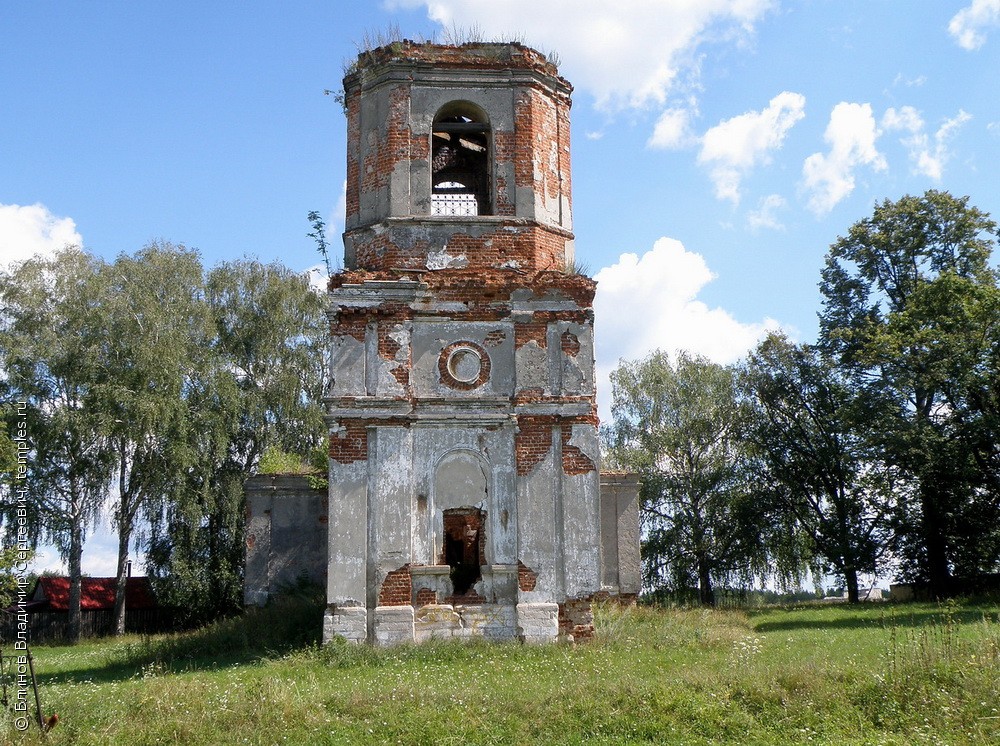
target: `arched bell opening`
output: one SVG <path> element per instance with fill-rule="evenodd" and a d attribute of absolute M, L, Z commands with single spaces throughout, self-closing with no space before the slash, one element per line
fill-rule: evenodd
<path fill-rule="evenodd" d="M 438 111 L 433 123 L 431 153 L 431 215 L 471 216 L 492 214 L 491 175 L 492 152 L 491 129 L 485 112 L 470 102 L 458 101 L 447 104 Z"/>

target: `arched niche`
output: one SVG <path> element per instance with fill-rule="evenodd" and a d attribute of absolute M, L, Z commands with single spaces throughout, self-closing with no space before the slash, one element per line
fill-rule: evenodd
<path fill-rule="evenodd" d="M 432 522 L 433 550 L 436 565 L 449 565 L 453 596 L 467 595 L 481 576 L 481 567 L 486 564 L 486 520 L 489 501 L 489 465 L 480 454 L 470 450 L 458 449 L 447 453 L 435 467 L 433 487 L 434 507 Z"/>
<path fill-rule="evenodd" d="M 444 455 L 438 462 L 434 471 L 433 490 L 435 511 L 440 514 L 444 509 L 477 506 L 483 508 L 487 506 L 490 489 L 489 480 L 490 468 L 485 459 L 477 452 L 467 449 L 455 449 Z"/>

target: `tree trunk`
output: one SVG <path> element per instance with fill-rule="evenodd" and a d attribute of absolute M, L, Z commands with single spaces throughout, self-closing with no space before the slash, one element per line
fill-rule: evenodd
<path fill-rule="evenodd" d="M 72 645 L 79 641 L 81 635 L 82 619 L 81 610 L 82 588 L 82 566 L 83 532 L 82 519 L 75 517 L 70 528 L 70 544 L 68 560 L 68 568 L 70 583 L 67 638 Z"/>
<path fill-rule="evenodd" d="M 946 507 L 953 498 L 948 489 L 953 472 L 947 455 L 942 452 L 942 442 L 930 422 L 930 414 L 934 402 L 933 395 L 918 388 L 916 392 L 917 422 L 924 442 L 931 444 L 932 452 L 925 464 L 918 468 L 921 519 L 918 530 L 923 541 L 925 553 L 925 570 L 932 597 L 941 598 L 951 595 L 951 580 L 948 559 L 948 548 L 946 514 Z"/>
<path fill-rule="evenodd" d="M 133 519 L 129 507 L 131 502 L 126 475 L 126 467 L 127 461 L 124 440 L 119 445 L 119 507 L 116 519 L 119 541 L 118 550 L 114 615 L 115 624 L 114 635 L 120 636 L 125 634 L 126 593 L 127 585 L 128 551 L 132 530 Z"/>
<path fill-rule="evenodd" d="M 932 597 L 941 598 L 951 595 L 951 580 L 947 552 L 947 543 L 944 533 L 945 529 L 944 520 L 940 506 L 941 497 L 936 487 L 925 483 L 921 486 L 922 530 L 926 552 L 926 571 Z"/>
<path fill-rule="evenodd" d="M 860 602 L 858 574 L 856 569 L 852 565 L 845 568 L 845 579 L 848 595 L 848 602 L 852 604 L 856 604 Z"/>
<path fill-rule="evenodd" d="M 114 615 L 115 623 L 114 634 L 119 636 L 125 634 L 126 593 L 128 574 L 128 550 L 131 534 L 131 526 L 124 523 L 120 520 L 118 528 L 119 538 Z"/>
<path fill-rule="evenodd" d="M 699 599 L 702 606 L 715 607 L 715 595 L 711 580 L 710 567 L 708 559 L 705 555 L 699 555 L 697 561 L 698 561 L 699 581 Z"/>

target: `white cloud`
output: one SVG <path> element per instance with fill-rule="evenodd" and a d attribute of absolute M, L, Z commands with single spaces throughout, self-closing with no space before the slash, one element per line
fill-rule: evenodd
<path fill-rule="evenodd" d="M 948 27 L 949 32 L 960 46 L 965 49 L 971 51 L 978 49 L 985 43 L 986 39 L 985 29 L 990 26 L 1000 25 L 1000 0 L 974 0 L 969 6 L 959 11 L 951 20 Z"/>
<path fill-rule="evenodd" d="M 329 277 L 324 263 L 318 263 L 304 269 L 304 272 L 308 277 L 310 287 L 316 292 L 325 295 L 328 290 Z"/>
<path fill-rule="evenodd" d="M 824 215 L 852 192 L 855 186 L 854 170 L 858 167 L 866 164 L 878 172 L 887 168 L 886 161 L 874 144 L 879 135 L 870 104 L 861 104 L 841 102 L 834 107 L 824 137 L 830 148 L 829 154 L 815 153 L 807 158 L 803 166 L 803 186 L 810 194 L 808 206 L 816 215 Z"/>
<path fill-rule="evenodd" d="M 760 199 L 757 211 L 750 211 L 747 216 L 747 222 L 750 228 L 755 231 L 761 229 L 784 230 L 785 226 L 777 218 L 777 211 L 787 206 L 786 200 L 778 194 L 772 194 Z"/>
<path fill-rule="evenodd" d="M 690 129 L 690 113 L 687 109 L 669 108 L 661 114 L 656 124 L 652 135 L 647 144 L 650 147 L 661 149 L 679 149 L 685 147 L 695 140 Z"/>
<path fill-rule="evenodd" d="M 909 106 L 905 106 L 898 109 L 892 108 L 888 109 L 883 117 L 882 126 L 887 129 L 906 130 L 912 133 L 921 132 L 924 126 L 924 122 L 918 111 L 913 107 Z"/>
<path fill-rule="evenodd" d="M 922 75 L 912 79 L 904 77 L 900 72 L 894 80 L 893 85 L 904 85 L 907 87 L 922 87 L 926 82 L 926 76 Z"/>
<path fill-rule="evenodd" d="M 804 117 L 805 98 L 800 94 L 785 91 L 772 98 L 767 108 L 759 112 L 751 111 L 724 121 L 707 131 L 702 139 L 702 147 L 698 157 L 699 163 L 709 165 L 711 178 L 715 186 L 716 197 L 738 203 L 740 199 L 740 182 L 754 166 L 770 163 L 771 151 L 780 149 L 789 130 Z"/>
<path fill-rule="evenodd" d="M 595 276 L 598 286 L 595 302 L 598 399 L 602 419 L 608 420 L 610 399 L 609 375 L 621 359 L 632 360 L 644 357 L 658 348 L 668 351 L 686 350 L 703 355 L 719 363 L 735 362 L 757 343 L 767 331 L 777 329 L 778 323 L 768 318 L 759 323 L 743 324 L 722 308 L 710 308 L 696 296 L 714 277 L 701 255 L 687 251 L 679 241 L 665 237 L 657 240 L 652 248 L 640 257 L 633 253 L 622 254 L 616 264 L 602 269 Z"/>
<path fill-rule="evenodd" d="M 338 272 L 342 267 L 343 263 L 342 244 L 339 238 L 345 227 L 347 182 L 344 180 L 336 204 L 325 220 L 325 235 L 327 256 L 323 262 L 318 262 L 302 271 L 309 275 L 311 285 L 315 290 L 325 293 L 328 278 L 327 261 L 331 272 Z M 316 245 L 317 254 L 320 246 Z"/>
<path fill-rule="evenodd" d="M 344 179 L 337 202 L 330 217 L 327 222 L 329 227 L 327 233 L 328 237 L 333 238 L 335 244 L 339 243 L 335 240 L 344 229 L 346 215 L 347 181 Z"/>
<path fill-rule="evenodd" d="M 25 260 L 37 254 L 50 256 L 67 245 L 82 245 L 82 238 L 76 229 L 75 223 L 71 218 L 54 216 L 43 204 L 36 204 L 26 206 L 0 204 L 0 268 Z"/>
<path fill-rule="evenodd" d="M 925 123 L 917 110 L 909 106 L 904 106 L 897 110 L 893 108 L 888 109 L 882 119 L 882 127 L 887 130 L 901 130 L 909 134 L 900 141 L 907 147 L 911 160 L 914 164 L 914 172 L 939 181 L 942 177 L 944 166 L 950 156 L 947 146 L 948 142 L 962 125 L 971 119 L 971 115 L 962 110 L 953 118 L 946 120 L 934 134 L 932 148 L 931 138 L 925 130 Z"/>
<path fill-rule="evenodd" d="M 508 0 L 501 2 L 478 0 L 388 0 L 388 8 L 426 8 L 429 17 L 447 29 L 480 27 L 488 38 L 507 35 L 514 39 L 527 33 L 527 44 L 557 52 L 562 61 L 562 71 L 576 86 L 593 94 L 599 105 L 610 108 L 664 103 L 679 77 L 696 72 L 696 50 L 705 43 L 719 39 L 742 41 L 751 35 L 755 25 L 774 4 L 774 0 L 687 0 L 668 2 L 661 0 L 620 0 L 614 4 L 601 0 Z"/>

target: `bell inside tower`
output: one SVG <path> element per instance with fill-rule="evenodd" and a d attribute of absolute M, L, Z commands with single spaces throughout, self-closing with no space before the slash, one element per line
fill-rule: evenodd
<path fill-rule="evenodd" d="M 491 214 L 490 181 L 490 128 L 484 113 L 468 102 L 454 102 L 442 108 L 435 117 L 432 135 L 431 168 L 432 178 L 432 215 L 472 216 Z"/>

